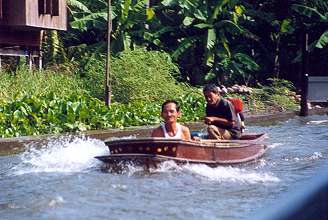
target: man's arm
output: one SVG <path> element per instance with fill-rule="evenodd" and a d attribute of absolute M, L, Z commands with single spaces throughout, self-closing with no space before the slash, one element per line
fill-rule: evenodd
<path fill-rule="evenodd" d="M 233 125 L 233 121 L 230 121 L 224 118 L 218 117 L 205 117 L 205 123 L 209 125 L 215 125 L 221 127 L 221 126 L 228 127 L 232 127 Z"/>
<path fill-rule="evenodd" d="M 182 126 L 182 130 L 183 136 L 184 138 L 182 139 L 189 140 L 191 139 L 191 136 L 189 128 L 185 126 Z"/>
<path fill-rule="evenodd" d="M 151 136 L 152 137 L 164 137 L 164 135 L 161 127 L 158 127 L 152 131 Z"/>

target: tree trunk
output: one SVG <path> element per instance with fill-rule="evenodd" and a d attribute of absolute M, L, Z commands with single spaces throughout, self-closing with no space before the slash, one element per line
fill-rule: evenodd
<path fill-rule="evenodd" d="M 105 77 L 105 100 L 106 106 L 110 106 L 111 102 L 111 95 L 112 91 L 111 91 L 110 72 L 110 40 L 112 28 L 111 11 L 111 0 L 108 0 L 108 13 L 107 20 L 108 18 L 107 25 L 108 23 L 107 32 L 107 53 Z"/>

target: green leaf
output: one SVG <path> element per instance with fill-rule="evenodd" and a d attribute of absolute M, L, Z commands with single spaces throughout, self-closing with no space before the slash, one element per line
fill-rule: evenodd
<path fill-rule="evenodd" d="M 254 71 L 260 70 L 259 69 L 260 67 L 259 66 L 253 59 L 246 54 L 242 53 L 236 53 L 234 56 L 236 60 L 240 62 L 241 64 L 245 65 L 247 70 Z"/>
<path fill-rule="evenodd" d="M 173 5 L 176 1 L 174 0 L 165 0 L 161 2 L 161 4 L 168 7 L 169 6 Z"/>
<path fill-rule="evenodd" d="M 243 14 L 244 10 L 244 8 L 242 6 L 238 5 L 235 6 L 235 11 L 238 16 L 239 14 L 239 16 Z"/>
<path fill-rule="evenodd" d="M 91 12 L 88 8 L 88 7 L 84 5 L 84 4 L 77 0 L 67 0 L 67 4 L 69 7 L 70 8 L 75 8 L 79 9 L 83 12 L 87 13 L 91 13 Z"/>
<path fill-rule="evenodd" d="M 198 9 L 197 9 L 194 14 L 195 17 L 201 20 L 206 22 L 207 20 L 207 16 L 206 11 L 202 11 Z"/>
<path fill-rule="evenodd" d="M 323 48 L 328 44 L 328 30 L 326 30 L 320 37 L 317 42 L 315 46 L 318 48 L 322 49 Z"/>
<path fill-rule="evenodd" d="M 328 17 L 320 13 L 316 8 L 312 8 L 304 5 L 297 4 L 293 4 L 291 8 L 298 13 L 309 18 L 315 19 L 328 22 Z"/>
<path fill-rule="evenodd" d="M 175 59 L 176 59 L 189 48 L 194 44 L 195 40 L 194 38 L 186 38 L 184 39 L 183 39 L 181 43 L 180 43 L 178 48 L 176 49 L 175 50 L 172 54 L 172 58 Z"/>
<path fill-rule="evenodd" d="M 202 29 L 206 29 L 213 28 L 213 25 L 204 23 L 200 23 L 200 24 L 193 25 L 196 27 Z"/>
<path fill-rule="evenodd" d="M 124 0 L 123 3 L 122 9 L 122 13 L 120 18 L 120 22 L 122 23 L 127 20 L 127 18 L 129 14 L 130 7 L 132 2 L 131 0 Z"/>
<path fill-rule="evenodd" d="M 193 24 L 191 23 L 195 20 L 193 19 L 195 18 L 189 17 L 188 16 L 184 18 L 183 23 L 185 26 L 189 26 L 191 24 Z"/>
<path fill-rule="evenodd" d="M 282 33 L 292 33 L 294 30 L 293 26 L 291 24 L 291 19 L 284 19 L 281 24 L 280 31 Z"/>
<path fill-rule="evenodd" d="M 155 15 L 155 12 L 153 8 L 147 8 L 146 11 L 147 20 L 150 21 L 148 20 L 152 20 Z"/>
<path fill-rule="evenodd" d="M 216 34 L 214 29 L 208 29 L 207 37 L 207 41 L 206 48 L 209 50 L 213 48 L 215 44 L 216 40 Z"/>

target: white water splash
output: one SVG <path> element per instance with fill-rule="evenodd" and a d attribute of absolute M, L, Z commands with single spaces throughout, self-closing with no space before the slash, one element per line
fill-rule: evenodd
<path fill-rule="evenodd" d="M 162 162 L 159 167 L 154 170 L 151 171 L 154 172 L 164 172 L 162 173 L 166 172 L 175 171 L 173 172 L 179 171 L 183 171 L 183 167 L 176 164 L 173 160 L 169 160 L 169 161 Z"/>
<path fill-rule="evenodd" d="M 323 158 L 323 156 L 321 152 L 314 152 L 312 155 L 306 156 L 299 158 L 301 157 L 285 158 L 283 159 L 286 161 L 311 161 L 318 160 L 322 158 Z"/>
<path fill-rule="evenodd" d="M 270 173 L 259 171 L 256 169 L 244 169 L 235 167 L 219 166 L 215 168 L 210 167 L 206 165 L 200 164 L 192 164 L 178 165 L 173 161 L 167 161 L 162 163 L 161 163 L 159 167 L 155 169 L 150 170 L 151 173 L 163 173 L 170 172 L 189 173 L 195 175 L 202 178 L 205 178 L 211 181 L 226 182 L 249 183 L 249 184 L 260 183 L 274 182 L 278 182 L 281 180 Z M 133 174 L 135 170 L 131 169 L 129 173 Z M 265 164 L 265 161 L 261 162 Z M 259 165 L 262 166 L 263 164 Z"/>
<path fill-rule="evenodd" d="M 66 202 L 64 201 L 63 197 L 59 196 L 54 197 L 56 198 L 50 200 L 48 204 L 49 207 L 57 207 Z"/>
<path fill-rule="evenodd" d="M 315 125 L 324 124 L 328 123 L 328 120 L 318 120 L 314 121 L 310 121 L 305 124 L 310 124 L 311 126 L 311 124 Z"/>
<path fill-rule="evenodd" d="M 281 143 L 272 143 L 274 144 L 270 144 L 268 147 L 272 149 L 274 149 L 274 148 L 284 145 Z"/>
<path fill-rule="evenodd" d="M 232 167 L 225 167 L 221 166 L 214 168 L 209 167 L 205 165 L 184 165 L 184 169 L 190 172 L 199 176 L 204 177 L 212 181 L 225 182 L 229 182 L 248 183 L 252 184 L 257 183 L 278 182 L 281 180 L 269 173 L 253 170 L 249 170 L 240 168 Z"/>
<path fill-rule="evenodd" d="M 315 152 L 308 158 L 311 160 L 317 160 L 323 157 L 322 153 L 320 152 Z"/>
<path fill-rule="evenodd" d="M 28 173 L 49 172 L 82 172 L 101 163 L 93 157 L 101 155 L 108 154 L 108 150 L 105 144 L 100 140 L 81 137 L 70 138 L 69 136 L 65 138 L 60 138 L 56 140 L 50 140 L 47 145 L 40 147 L 42 148 L 31 145 L 28 150 L 21 154 L 21 163 L 14 167 L 13 170 L 15 175 L 20 175 Z"/>

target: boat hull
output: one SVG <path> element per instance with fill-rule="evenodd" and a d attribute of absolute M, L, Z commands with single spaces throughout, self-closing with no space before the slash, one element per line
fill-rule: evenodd
<path fill-rule="evenodd" d="M 243 163 L 253 161 L 261 157 L 266 151 L 267 147 L 263 142 L 266 136 L 263 134 L 245 136 L 238 140 L 221 141 L 215 140 L 189 141 L 176 139 L 156 138 L 121 139 L 109 141 L 105 142 L 109 149 L 110 155 L 95 157 L 109 165 L 116 165 L 126 163 L 132 163 L 136 165 L 156 166 L 159 163 L 170 160 L 174 161 L 179 164 L 190 163 L 196 163 L 205 164 L 211 166 L 226 165 Z"/>

